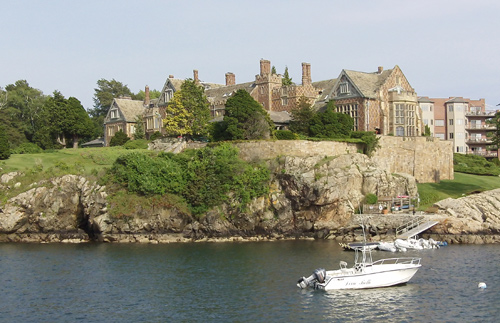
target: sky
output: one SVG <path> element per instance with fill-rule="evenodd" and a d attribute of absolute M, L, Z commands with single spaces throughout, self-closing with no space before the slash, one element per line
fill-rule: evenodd
<path fill-rule="evenodd" d="M 99 79 L 120 81 L 136 93 L 148 86 L 160 91 L 169 75 L 181 79 L 192 78 L 194 69 L 199 70 L 199 79 L 208 82 L 225 84 L 225 72 L 235 73 L 237 83 L 253 81 L 259 72 L 259 59 L 268 59 L 281 75 L 287 66 L 293 82 L 301 83 L 301 62 L 311 63 L 312 82 L 337 78 L 343 69 L 374 73 L 380 65 L 387 69 L 398 65 L 418 95 L 439 98 L 459 96 L 472 99 L 485 98 L 488 110 L 495 110 L 500 101 L 500 1 L 494 0 L 271 0 L 238 1 L 234 0 L 71 0 L 0 0 L 0 88 L 22 79 L 49 96 L 57 89 L 66 97 L 77 97 L 87 109 L 93 108 L 94 90 Z"/>

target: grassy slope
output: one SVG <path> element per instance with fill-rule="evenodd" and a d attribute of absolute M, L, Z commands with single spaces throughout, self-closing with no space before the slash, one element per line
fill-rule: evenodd
<path fill-rule="evenodd" d="M 19 154 L 11 155 L 9 159 L 3 161 L 0 165 L 3 169 L 3 173 L 14 171 L 24 171 L 32 169 L 36 166 L 45 170 L 52 167 L 56 167 L 62 163 L 66 164 L 70 167 L 76 167 L 79 173 L 83 175 L 89 174 L 94 170 L 98 171 L 106 167 L 110 167 L 117 157 L 125 153 L 131 152 L 131 150 L 127 150 L 121 147 L 106 147 L 103 148 L 64 149 L 48 153 L 32 154 Z M 145 150 L 134 150 L 137 151 L 147 151 Z"/>
<path fill-rule="evenodd" d="M 420 209 L 425 210 L 432 206 L 437 201 L 451 197 L 452 198 L 457 198 L 474 192 L 491 190 L 493 189 L 500 188 L 500 177 L 494 176 L 484 176 L 459 173 L 455 172 L 454 176 L 455 180 L 444 180 L 439 183 L 432 183 L 418 184 L 418 188 L 421 201 L 420 204 Z"/>

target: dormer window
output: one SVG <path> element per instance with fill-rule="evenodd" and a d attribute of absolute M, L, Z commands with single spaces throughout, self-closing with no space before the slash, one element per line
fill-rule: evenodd
<path fill-rule="evenodd" d="M 116 109 L 112 109 L 110 112 L 110 117 L 113 119 L 118 118 L 118 110 Z"/>
<path fill-rule="evenodd" d="M 349 84 L 346 82 L 342 82 L 344 83 L 340 83 L 339 90 L 341 95 L 342 94 L 348 94 L 349 92 Z"/>

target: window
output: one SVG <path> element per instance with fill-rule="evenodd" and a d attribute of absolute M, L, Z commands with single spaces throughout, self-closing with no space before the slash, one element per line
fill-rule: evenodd
<path fill-rule="evenodd" d="M 136 132 L 136 128 L 135 125 L 131 125 L 130 128 L 130 133 L 133 134 Z"/>
<path fill-rule="evenodd" d="M 464 152 L 464 147 L 462 146 L 457 146 L 456 149 L 457 153 L 461 153 Z"/>
<path fill-rule="evenodd" d="M 453 119 L 449 119 L 449 124 L 451 127 L 454 123 L 454 120 Z"/>
<path fill-rule="evenodd" d="M 429 124 L 429 120 L 427 119 L 423 119 L 423 121 L 424 125 L 428 125 Z"/>
<path fill-rule="evenodd" d="M 283 97 L 282 100 L 282 105 L 284 106 L 288 105 L 288 98 L 287 97 Z"/>
<path fill-rule="evenodd" d="M 433 125 L 433 120 L 431 118 L 430 122 L 430 125 Z"/>
<path fill-rule="evenodd" d="M 440 139 L 444 140 L 445 138 L 444 134 L 440 133 L 439 134 L 435 134 L 435 137 Z"/>
<path fill-rule="evenodd" d="M 341 94 L 348 94 L 349 92 L 349 84 L 346 82 L 342 82 L 344 83 L 341 83 L 339 87 L 340 93 Z"/>
<path fill-rule="evenodd" d="M 404 105 L 402 104 L 396 104 L 395 107 L 395 124 L 404 124 Z"/>
<path fill-rule="evenodd" d="M 463 125 L 463 119 L 456 119 L 456 125 Z"/>
<path fill-rule="evenodd" d="M 449 133 L 449 139 L 454 139 L 454 133 Z"/>
<path fill-rule="evenodd" d="M 347 114 L 348 115 L 354 119 L 354 129 L 355 131 L 359 130 L 358 127 L 358 104 L 347 104 L 343 105 L 338 105 L 336 111 L 339 113 Z"/>
<path fill-rule="evenodd" d="M 113 118 L 118 118 L 118 110 L 116 109 L 112 109 L 110 112 L 110 117 Z"/>
<path fill-rule="evenodd" d="M 453 105 L 451 104 L 448 105 L 448 110 L 449 112 L 453 112 Z"/>
<path fill-rule="evenodd" d="M 440 119 L 436 120 L 435 121 L 435 126 L 444 126 L 444 120 Z"/>
<path fill-rule="evenodd" d="M 396 136 L 404 136 L 404 127 L 400 126 L 396 128 Z"/>

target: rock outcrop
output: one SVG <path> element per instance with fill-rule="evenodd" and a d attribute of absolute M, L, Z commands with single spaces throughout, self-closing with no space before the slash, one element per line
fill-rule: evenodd
<path fill-rule="evenodd" d="M 417 190 L 414 179 L 407 175 L 394 175 L 379 169 L 373 161 L 361 154 L 348 154 L 335 157 L 284 157 L 268 162 L 272 171 L 271 190 L 267 196 L 256 199 L 243 211 L 233 208 L 231 203 L 217 207 L 200 218 L 196 218 L 175 208 L 158 207 L 153 210 L 140 207 L 125 216 L 114 216 L 109 211 L 105 188 L 76 175 L 67 175 L 45 183 L 41 183 L 11 199 L 0 209 L 0 241 L 39 241 L 43 242 L 62 241 L 72 242 L 91 241 L 150 242 L 191 241 L 216 239 L 265 239 L 303 237 L 323 237 L 332 230 L 346 227 L 366 194 L 373 193 L 382 196 L 392 196 L 402 194 L 414 195 Z"/>

